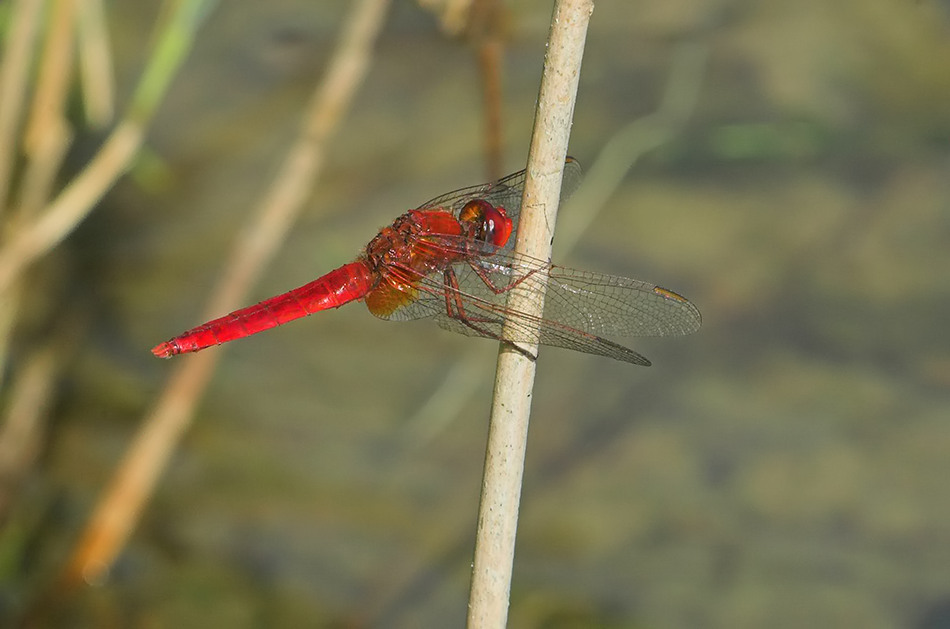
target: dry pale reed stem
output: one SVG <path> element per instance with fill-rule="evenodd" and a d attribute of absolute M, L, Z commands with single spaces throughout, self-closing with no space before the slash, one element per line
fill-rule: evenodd
<path fill-rule="evenodd" d="M 624 174 L 645 153 L 680 133 L 693 109 L 702 81 L 707 50 L 703 44 L 688 42 L 677 47 L 673 57 L 670 75 L 660 108 L 655 112 L 629 123 L 616 134 L 620 142 L 612 140 L 605 145 L 591 167 L 585 170 L 585 178 L 579 187 L 559 214 L 556 246 L 562 256 L 575 246 L 585 230 L 600 212 L 621 181 L 614 172 L 618 167 Z M 473 344 L 406 424 L 404 444 L 399 456 L 405 458 L 422 449 L 446 431 L 460 417 L 461 409 L 467 408 L 481 387 L 484 371 L 479 367 L 480 359 L 477 344 Z M 430 540 L 429 558 L 420 556 L 415 563 L 402 566 L 402 574 L 390 579 L 394 586 L 391 592 L 383 591 L 376 599 L 377 606 L 364 619 L 371 626 L 382 623 L 382 618 L 391 623 L 400 624 L 392 609 L 402 610 L 406 599 L 420 596 L 418 588 L 424 589 L 432 579 L 433 566 L 453 565 L 458 556 L 470 552 L 462 534 L 440 540 Z M 535 489 L 549 489 L 552 481 L 547 479 Z M 461 525 L 451 530 L 463 530 Z"/>
<path fill-rule="evenodd" d="M 5 49 L 0 64 L 0 217 L 3 217 L 6 207 L 14 161 L 16 156 L 15 150 L 18 145 L 16 140 L 20 119 L 27 95 L 27 86 L 37 31 L 44 2 L 40 0 L 15 0 L 10 18 Z"/>
<path fill-rule="evenodd" d="M 66 105 L 66 95 L 72 78 L 75 26 L 75 0 L 56 0 L 52 5 L 49 27 L 41 60 L 37 85 L 32 108 L 23 139 L 25 149 L 28 154 L 33 154 L 43 142 L 44 136 L 59 125 L 64 124 L 64 109 Z"/>
<path fill-rule="evenodd" d="M 40 448 L 44 419 L 47 413 L 58 369 L 60 358 L 56 343 L 52 342 L 35 351 L 28 359 L 12 385 L 9 406 L 0 433 L 0 522 L 5 522 L 7 514 L 17 492 L 17 487 L 32 466 Z"/>
<path fill-rule="evenodd" d="M 363 0 L 353 11 L 327 74 L 312 101 L 304 132 L 286 159 L 274 183 L 262 203 L 261 209 L 246 227 L 236 246 L 225 276 L 215 290 L 207 311 L 213 315 L 233 309 L 239 305 L 263 266 L 273 255 L 287 234 L 318 174 L 328 137 L 348 107 L 357 87 L 365 76 L 374 43 L 381 28 L 389 0 Z M 129 449 L 94 512 L 64 572 L 61 585 L 73 586 L 81 580 L 92 582 L 100 580 L 129 536 L 162 470 L 193 414 L 195 407 L 209 380 L 220 354 L 220 350 L 180 358 L 168 383 Z"/>
<path fill-rule="evenodd" d="M 480 506 L 468 619 L 468 626 L 474 628 L 498 628 L 506 625 L 532 388 L 536 364 L 522 353 L 503 345 L 499 354 Z M 516 250 L 539 259 L 549 259 L 567 147 L 587 28 L 593 7 L 592 0 L 556 0 L 529 155 Z M 536 316 L 543 314 L 543 304 L 526 299 L 516 288 L 509 297 L 509 306 Z M 524 348 L 529 354 L 538 351 L 535 346 Z"/>
<path fill-rule="evenodd" d="M 103 4 L 103 0 L 79 0 L 78 35 L 81 85 L 82 89 L 85 116 L 90 125 L 96 128 L 103 127 L 111 121 L 114 115 L 114 97 L 115 91 L 112 58 Z"/>
<path fill-rule="evenodd" d="M 488 181 L 501 177 L 503 139 L 502 118 L 502 71 L 504 51 L 503 32 L 503 13 L 504 9 L 499 0 L 475 0 L 471 7 L 467 34 L 472 45 L 476 46 L 483 94 L 484 112 L 484 143 Z"/>
<path fill-rule="evenodd" d="M 49 199 L 63 160 L 73 140 L 73 129 L 62 118 L 52 118 L 45 132 L 37 138 L 37 144 L 31 148 L 19 188 L 19 203 L 16 209 L 16 215 L 12 217 L 16 225 L 21 221 L 28 221 L 37 215 Z"/>

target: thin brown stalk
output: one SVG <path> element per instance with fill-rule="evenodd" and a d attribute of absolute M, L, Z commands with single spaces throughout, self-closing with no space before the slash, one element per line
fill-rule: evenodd
<path fill-rule="evenodd" d="M 468 627 L 489 628 L 502 627 L 506 624 L 532 391 L 536 362 L 525 355 L 537 353 L 537 345 L 515 349 L 503 343 L 499 354 L 479 512 L 468 619 Z M 564 167 L 587 28 L 593 7 L 593 0 L 556 0 L 530 147 L 520 221 L 515 250 L 535 258 L 549 259 Z M 544 303 L 533 301 L 515 288 L 509 296 L 509 307 L 540 318 Z"/>
<path fill-rule="evenodd" d="M 423 8 L 429 10 L 438 15 L 443 29 L 446 33 L 455 36 L 460 35 L 469 22 L 470 10 L 473 0 L 418 0 L 418 4 Z"/>
<path fill-rule="evenodd" d="M 354 7 L 325 77 L 315 92 L 307 112 L 303 131 L 285 159 L 276 179 L 235 245 L 224 275 L 210 298 L 206 311 L 211 316 L 234 309 L 242 303 L 250 287 L 279 248 L 313 187 L 324 161 L 328 140 L 349 107 L 356 90 L 363 80 L 389 4 L 389 0 L 363 0 Z M 169 381 L 153 408 L 144 419 L 142 428 L 129 448 L 94 511 L 61 576 L 60 586 L 69 589 L 83 582 L 94 583 L 102 579 L 131 533 L 162 471 L 185 429 L 221 355 L 221 350 L 178 358 Z"/>
<path fill-rule="evenodd" d="M 503 7 L 498 0 L 476 0 L 472 3 L 468 37 L 472 44 L 476 47 L 481 81 L 483 88 L 485 153 L 488 179 L 492 180 L 501 177 L 503 141 L 502 114 L 502 65 L 504 54 L 503 27 Z"/>
<path fill-rule="evenodd" d="M 503 31 L 504 8 L 500 0 L 417 0 L 420 6 L 435 13 L 440 20 L 443 31 L 453 36 L 464 35 L 475 50 L 482 87 L 484 107 L 484 152 L 488 180 L 495 180 L 501 175 L 503 142 L 502 121 L 502 63 L 504 52 Z"/>
<path fill-rule="evenodd" d="M 479 43 L 478 48 L 479 65 L 484 89 L 484 100 L 485 132 L 484 149 L 487 167 L 487 179 L 494 180 L 501 176 L 503 145 L 502 94 L 502 61 L 504 53 L 504 45 L 500 38 L 492 38 Z"/>

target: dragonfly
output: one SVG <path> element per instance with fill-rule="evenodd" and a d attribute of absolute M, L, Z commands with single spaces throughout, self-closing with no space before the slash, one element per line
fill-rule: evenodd
<path fill-rule="evenodd" d="M 496 181 L 448 192 L 404 213 L 377 234 L 356 259 L 300 287 L 200 325 L 154 347 L 151 353 L 162 358 L 201 350 L 258 333 L 314 313 L 362 300 L 374 316 L 396 321 L 432 318 L 443 328 L 466 335 L 519 344 L 555 346 L 644 366 L 652 365 L 642 354 L 605 337 L 690 335 L 701 327 L 701 313 L 691 302 L 674 291 L 639 280 L 564 267 L 515 252 L 513 233 L 519 217 L 526 174 L 523 170 Z M 543 300 L 543 313 L 540 317 L 508 306 L 506 297 L 515 288 L 530 299 Z M 570 193 L 580 180 L 581 169 L 576 159 L 566 158 L 561 197 Z"/>

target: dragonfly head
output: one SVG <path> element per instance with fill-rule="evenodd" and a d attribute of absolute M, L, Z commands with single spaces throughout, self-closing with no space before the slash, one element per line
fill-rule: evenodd
<path fill-rule="evenodd" d="M 513 226 L 512 220 L 507 216 L 504 208 L 494 206 L 481 198 L 467 202 L 459 213 L 459 221 L 468 231 L 468 235 L 478 241 L 500 248 L 506 244 L 511 234 Z"/>

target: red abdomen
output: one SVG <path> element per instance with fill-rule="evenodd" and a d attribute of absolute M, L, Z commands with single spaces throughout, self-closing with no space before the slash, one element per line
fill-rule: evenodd
<path fill-rule="evenodd" d="M 303 286 L 203 324 L 156 346 L 151 352 L 157 356 L 165 358 L 178 354 L 196 351 L 257 333 L 319 311 L 338 307 L 363 297 L 373 288 L 375 277 L 363 259 L 343 266 Z"/>

